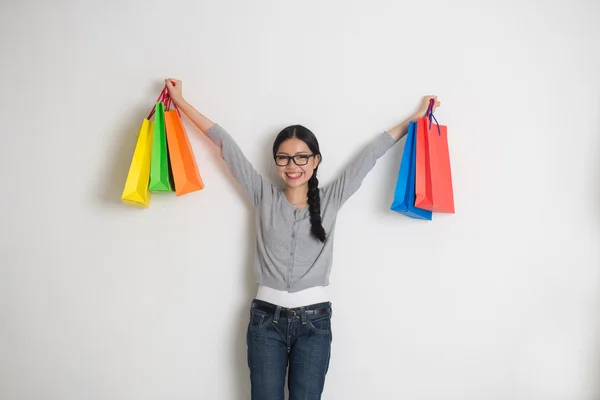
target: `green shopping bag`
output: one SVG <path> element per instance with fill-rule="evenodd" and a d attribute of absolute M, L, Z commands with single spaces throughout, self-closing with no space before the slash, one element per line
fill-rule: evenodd
<path fill-rule="evenodd" d="M 168 192 L 173 191 L 172 176 L 167 144 L 163 98 L 156 103 L 155 113 L 154 130 L 152 138 L 152 152 L 150 172 L 149 190 L 153 192 Z"/>

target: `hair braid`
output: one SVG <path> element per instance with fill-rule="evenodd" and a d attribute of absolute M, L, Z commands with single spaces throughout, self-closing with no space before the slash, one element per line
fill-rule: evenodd
<path fill-rule="evenodd" d="M 317 171 L 317 167 L 308 182 L 308 202 L 310 215 L 311 229 L 311 233 L 322 242 L 325 242 L 326 238 L 326 233 L 322 225 L 320 201 L 320 197 L 318 185 Z"/>

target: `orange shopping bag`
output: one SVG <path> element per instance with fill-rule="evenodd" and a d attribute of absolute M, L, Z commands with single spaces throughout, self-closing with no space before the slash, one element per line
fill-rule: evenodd
<path fill-rule="evenodd" d="M 164 114 L 165 118 L 166 132 L 169 156 L 175 188 L 176 195 L 180 196 L 195 191 L 202 190 L 204 186 L 191 146 L 189 139 L 182 122 L 179 110 L 175 105 L 175 110 L 170 110 L 171 98 L 167 96 L 165 112 Z"/>
<path fill-rule="evenodd" d="M 415 207 L 435 212 L 448 213 L 455 213 L 451 168 L 447 132 L 447 126 L 439 125 L 432 112 L 433 101 L 432 99 L 426 117 L 419 118 L 417 124 L 416 167 L 415 192 L 416 196 Z M 432 118 L 437 124 L 432 124 Z"/>

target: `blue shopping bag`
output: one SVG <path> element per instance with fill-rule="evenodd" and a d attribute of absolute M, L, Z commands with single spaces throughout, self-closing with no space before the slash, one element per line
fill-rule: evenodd
<path fill-rule="evenodd" d="M 415 207 L 415 201 L 416 197 L 415 193 L 416 165 L 416 131 L 417 123 L 410 121 L 406 141 L 401 161 L 395 190 L 394 199 L 390 209 L 415 219 L 432 220 L 432 212 L 427 210 L 422 209 Z"/>

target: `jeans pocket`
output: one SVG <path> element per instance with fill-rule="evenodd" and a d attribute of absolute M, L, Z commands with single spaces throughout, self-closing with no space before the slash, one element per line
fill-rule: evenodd
<path fill-rule="evenodd" d="M 324 335 L 331 334 L 331 316 L 323 316 L 325 317 L 320 317 L 308 320 L 308 325 L 309 329 L 317 334 L 322 334 Z"/>
<path fill-rule="evenodd" d="M 252 309 L 250 313 L 249 328 L 252 329 L 263 329 L 267 327 L 273 320 L 273 316 L 258 310 Z"/>

